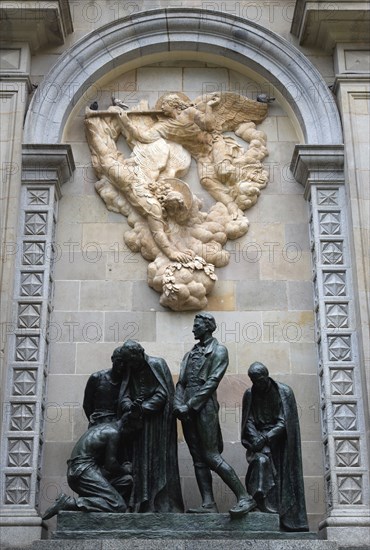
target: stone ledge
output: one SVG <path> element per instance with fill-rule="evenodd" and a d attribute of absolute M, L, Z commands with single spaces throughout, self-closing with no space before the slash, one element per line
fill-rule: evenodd
<path fill-rule="evenodd" d="M 1 21 L 0 28 L 3 41 L 12 42 L 27 42 L 32 52 L 45 47 L 63 44 L 67 35 L 73 32 L 73 26 L 70 8 L 68 0 L 44 0 L 20 2 L 16 0 L 0 0 L 0 9 Z"/>
<path fill-rule="evenodd" d="M 359 43 L 368 41 L 369 15 L 368 2 L 361 0 L 356 1 L 340 0 L 336 0 L 336 2 L 320 2 L 309 0 L 297 0 L 295 7 L 291 29 L 292 34 L 298 37 L 300 45 L 311 47 L 321 48 L 330 53 L 337 43 Z"/>
<path fill-rule="evenodd" d="M 173 540 L 147 540 L 145 543 L 143 540 L 131 539 L 128 541 L 120 541 L 107 539 L 102 541 L 85 541 L 45 540 L 35 541 L 32 546 L 22 546 L 13 547 L 3 546 L 1 550 L 116 550 L 206 550 L 219 550 L 221 543 L 223 550 L 244 550 L 248 549 L 259 550 L 302 550 L 302 543 L 297 541 L 263 541 L 259 540 L 239 541 L 220 540 L 214 541 L 210 540 L 193 542 L 189 541 Z M 337 546 L 337 543 L 325 541 L 307 541 L 303 550 L 370 550 L 370 545 L 354 546 Z"/>
<path fill-rule="evenodd" d="M 337 543 L 328 541 L 308 540 L 304 542 L 304 546 L 302 546 L 302 540 L 283 540 L 279 541 L 248 539 L 249 540 L 211 539 L 206 541 L 196 540 L 160 539 L 154 540 L 148 539 L 144 540 L 134 539 L 125 540 L 105 539 L 106 540 L 84 541 L 50 540 L 38 541 L 33 543 L 32 547 L 26 550 L 218 550 L 222 547 L 222 550 L 338 550 Z"/>
<path fill-rule="evenodd" d="M 53 539 L 81 540 L 92 539 L 149 539 L 184 540 L 241 539 L 245 540 L 256 539 L 297 539 L 312 540 L 318 537 L 313 533 L 287 533 L 279 530 L 279 518 L 277 514 L 266 514 L 258 512 L 253 512 L 240 518 L 233 519 L 227 514 L 156 514 L 152 513 L 144 514 L 116 514 L 100 513 L 60 512 L 58 516 L 57 529 L 52 535 Z"/>

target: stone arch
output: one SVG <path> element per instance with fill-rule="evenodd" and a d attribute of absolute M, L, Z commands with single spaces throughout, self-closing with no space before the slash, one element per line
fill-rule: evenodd
<path fill-rule="evenodd" d="M 43 143 L 56 144 L 61 142 L 64 126 L 73 108 L 86 90 L 104 75 L 116 68 L 135 61 L 145 56 L 167 52 L 172 55 L 194 52 L 204 55 L 215 55 L 248 68 L 275 86 L 291 108 L 302 131 L 304 143 L 309 144 L 331 145 L 342 143 L 342 133 L 338 111 L 332 94 L 320 74 L 306 57 L 286 40 L 257 24 L 232 15 L 200 9 L 170 8 L 138 13 L 108 24 L 90 33 L 62 55 L 45 79 L 33 98 L 26 120 L 24 138 L 25 143 Z"/>

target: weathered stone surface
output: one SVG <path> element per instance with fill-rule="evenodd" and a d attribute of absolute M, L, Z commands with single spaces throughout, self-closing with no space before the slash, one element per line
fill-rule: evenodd
<path fill-rule="evenodd" d="M 101 540 L 89 541 L 77 540 L 73 541 L 63 540 L 43 540 L 34 542 L 32 547 L 22 548 L 22 550 L 219 550 L 245 550 L 249 549 L 254 550 L 302 550 L 302 540 L 285 540 L 281 541 L 273 540 L 260 540 L 252 539 L 244 540 L 214 539 L 205 541 L 199 540 L 151 539 L 142 540 L 138 539 L 121 540 L 113 539 L 105 539 Z M 337 542 L 312 540 L 305 540 L 304 545 L 304 550 L 338 550 Z M 359 550 L 368 550 L 368 547 L 355 547 Z M 343 548 L 343 550 L 354 550 L 354 548 Z"/>

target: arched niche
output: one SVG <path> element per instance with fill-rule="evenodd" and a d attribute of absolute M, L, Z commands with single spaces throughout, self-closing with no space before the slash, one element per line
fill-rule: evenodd
<path fill-rule="evenodd" d="M 199 9 L 174 8 L 154 10 L 136 14 L 110 23 L 90 33 L 62 55 L 45 79 L 33 98 L 26 120 L 24 138 L 25 143 L 49 143 L 56 144 L 61 142 L 64 126 L 72 110 L 90 87 L 104 76 L 114 71 L 154 62 L 164 55 L 179 59 L 189 55 L 217 60 L 249 73 L 272 84 L 293 114 L 301 130 L 302 140 L 305 144 L 334 145 L 342 142 L 342 136 L 339 115 L 333 96 L 320 74 L 305 56 L 284 39 L 257 24 L 236 16 Z"/>

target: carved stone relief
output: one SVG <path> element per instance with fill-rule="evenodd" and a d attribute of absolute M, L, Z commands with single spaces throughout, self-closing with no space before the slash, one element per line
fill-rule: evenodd
<path fill-rule="evenodd" d="M 132 251 L 141 253 L 150 263 L 148 267 L 148 285 L 161 294 L 160 304 L 176 311 L 203 309 L 217 278 L 214 268 L 226 266 L 229 261 L 229 253 L 223 248 L 229 239 L 236 239 L 247 233 L 249 224 L 243 212 L 255 204 L 268 179 L 268 174 L 261 163 L 267 155 L 266 135 L 255 127 L 267 116 L 268 104 L 251 100 L 234 93 L 216 93 L 199 97 L 192 102 L 181 92 L 165 94 L 158 100 L 154 110 L 150 110 L 147 102 L 141 101 L 133 110 L 127 111 L 117 99 L 106 111 L 86 108 L 85 127 L 97 180 L 95 187 L 108 209 L 125 215 L 131 228 L 124 236 L 125 243 Z M 200 184 L 217 202 L 207 211 L 202 210 L 202 203 L 185 180 L 192 158 L 196 161 Z M 117 141 L 122 134 L 133 152 L 127 159 L 118 149 Z M 235 136 L 241 138 L 249 147 L 242 146 Z M 33 250 L 28 253 L 38 254 L 42 251 Z"/>

